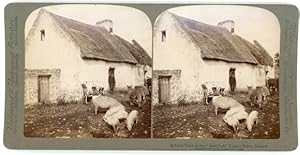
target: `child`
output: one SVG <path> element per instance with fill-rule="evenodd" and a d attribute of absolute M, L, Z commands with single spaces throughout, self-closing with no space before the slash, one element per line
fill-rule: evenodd
<path fill-rule="evenodd" d="M 208 94 L 208 90 L 206 86 L 207 85 L 202 84 L 201 87 L 202 85 L 203 93 L 203 102 L 206 104 L 208 104 L 207 99 Z"/>
<path fill-rule="evenodd" d="M 87 100 L 88 92 L 87 88 L 85 84 L 81 84 L 83 91 L 82 100 L 83 104 L 87 104 Z"/>

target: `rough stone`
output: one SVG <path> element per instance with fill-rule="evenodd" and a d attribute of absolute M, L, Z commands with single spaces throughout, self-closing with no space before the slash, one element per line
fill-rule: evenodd
<path fill-rule="evenodd" d="M 25 69 L 25 82 L 24 101 L 25 105 L 36 104 L 38 103 L 38 77 L 41 76 L 45 76 L 45 75 L 49 76 L 49 99 L 50 101 L 48 102 L 55 102 L 56 99 L 59 94 L 59 91 L 56 90 L 60 90 L 60 82 L 61 70 L 59 69 Z"/>
<path fill-rule="evenodd" d="M 152 91 L 152 104 L 154 105 L 159 104 L 159 78 L 163 76 L 170 76 L 170 101 L 169 103 L 173 104 L 177 103 L 177 99 L 178 99 L 180 94 L 179 92 L 181 88 L 181 70 L 154 70 L 153 72 Z"/>

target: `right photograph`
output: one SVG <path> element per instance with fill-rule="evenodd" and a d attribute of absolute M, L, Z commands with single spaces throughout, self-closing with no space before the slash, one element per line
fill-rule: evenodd
<path fill-rule="evenodd" d="M 153 43 L 152 99 L 153 133 L 153 138 L 165 138 L 188 139 L 192 138 L 213 139 L 276 139 L 280 137 L 279 96 L 280 25 L 275 14 L 265 9 L 256 7 L 232 5 L 194 5 L 172 8 L 161 13 L 154 24 Z"/>

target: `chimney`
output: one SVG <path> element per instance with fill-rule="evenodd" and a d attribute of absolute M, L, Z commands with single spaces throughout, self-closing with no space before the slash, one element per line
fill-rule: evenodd
<path fill-rule="evenodd" d="M 226 28 L 227 30 L 233 34 L 234 32 L 234 24 L 235 24 L 233 20 L 226 20 L 224 21 L 223 21 L 219 23 L 218 22 L 218 26 L 222 26 Z"/>
<path fill-rule="evenodd" d="M 113 33 L 113 24 L 112 20 L 108 19 L 107 19 L 100 21 L 96 23 L 96 26 L 104 27 L 109 33 Z"/>

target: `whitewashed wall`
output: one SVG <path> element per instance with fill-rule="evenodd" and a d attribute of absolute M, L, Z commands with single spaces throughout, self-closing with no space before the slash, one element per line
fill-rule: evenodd
<path fill-rule="evenodd" d="M 79 47 L 75 45 L 65 32 L 61 30 L 47 13 L 42 13 L 40 17 L 33 26 L 26 40 L 25 51 L 25 69 L 61 69 L 61 87 L 68 91 L 73 89 L 77 85 L 79 69 L 82 60 L 80 56 L 80 51 Z M 45 37 L 43 41 L 41 41 L 41 35 L 40 30 L 45 30 Z"/>
<path fill-rule="evenodd" d="M 108 73 L 109 67 L 115 67 L 116 88 L 125 89 L 127 85 L 144 85 L 144 78 L 143 67 L 134 64 L 105 62 L 100 60 L 83 60 L 80 55 L 80 49 L 60 27 L 57 26 L 54 20 L 47 13 L 43 13 L 37 22 L 35 23 L 26 40 L 25 51 L 25 69 L 61 69 L 60 82 L 61 94 L 66 94 L 70 100 L 79 100 L 81 96 L 81 83 L 87 83 L 89 87 L 93 85 L 100 86 L 104 86 L 107 91 L 108 88 Z M 40 30 L 45 30 L 45 37 L 44 41 L 41 41 L 41 37 Z"/>
<path fill-rule="evenodd" d="M 202 76 L 201 82 L 202 81 L 218 81 L 223 88 L 224 86 L 226 90 L 229 90 L 229 69 L 232 68 L 236 68 L 235 75 L 236 77 L 237 89 L 242 90 L 246 90 L 248 85 L 249 86 L 253 86 L 253 87 L 266 85 L 265 84 L 265 79 L 264 68 L 259 69 L 257 65 L 253 65 L 246 63 L 232 63 L 221 61 L 219 61 L 205 60 L 203 65 L 201 67 L 201 71 L 203 75 L 203 73 L 207 76 Z"/>
<path fill-rule="evenodd" d="M 199 60 L 201 60 L 200 49 L 194 46 L 194 45 L 185 33 L 181 29 L 177 24 L 176 20 L 172 15 L 167 12 L 163 12 L 159 17 L 155 24 L 154 31 L 154 38 L 153 47 L 155 52 L 153 54 L 153 70 L 181 70 L 182 87 L 186 88 L 190 88 L 194 86 L 195 82 L 195 77 L 193 77 L 195 71 L 197 71 L 201 63 Z M 166 41 L 164 42 L 161 41 L 161 31 L 166 30 Z"/>
<path fill-rule="evenodd" d="M 155 52 L 153 54 L 153 70 L 181 70 L 181 90 L 182 94 L 197 94 L 201 89 L 201 84 L 206 83 L 213 83 L 226 88 L 224 89 L 229 90 L 229 68 L 236 68 L 236 73 L 237 89 L 242 90 L 246 90 L 248 85 L 252 85 L 253 87 L 258 86 L 264 85 L 264 81 L 265 77 L 264 70 L 259 70 L 256 65 L 245 63 L 230 63 L 222 61 L 210 60 L 203 60 L 201 57 L 201 49 L 195 46 L 191 39 L 187 35 L 177 24 L 176 19 L 174 19 L 172 15 L 167 12 L 165 12 L 160 15 L 155 24 L 154 29 L 154 44 L 153 48 Z M 166 40 L 164 43 L 162 40 L 162 36 L 161 31 L 166 31 Z"/>
<path fill-rule="evenodd" d="M 85 60 L 80 67 L 80 73 L 79 75 L 80 83 L 87 83 L 88 87 L 93 85 L 104 87 L 106 91 L 107 90 L 109 89 L 108 80 L 108 71 L 110 67 L 115 68 L 115 70 L 116 88 L 121 89 L 126 89 L 128 84 L 129 85 L 133 85 L 134 86 L 139 85 L 143 85 L 144 83 L 144 79 L 143 68 L 134 64 L 122 63 L 118 63 L 106 62 L 99 60 Z"/>

